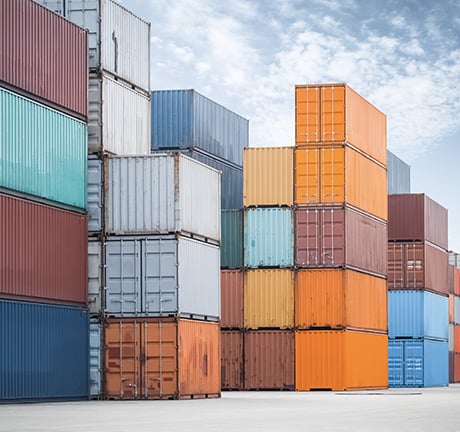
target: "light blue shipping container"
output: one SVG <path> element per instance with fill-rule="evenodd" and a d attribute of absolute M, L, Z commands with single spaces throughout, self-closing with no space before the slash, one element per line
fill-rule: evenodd
<path fill-rule="evenodd" d="M 393 153 L 387 150 L 387 163 L 388 185 L 388 194 L 401 194 L 410 193 L 410 166 L 404 162 Z"/>
<path fill-rule="evenodd" d="M 293 215 L 291 209 L 277 208 L 259 208 L 245 210 L 244 219 L 244 265 L 249 268 L 268 267 L 289 267 L 293 266 Z"/>
<path fill-rule="evenodd" d="M 438 341 L 426 339 L 399 339 L 393 340 L 389 339 L 388 345 L 389 383 L 389 387 L 428 387 L 447 386 L 449 373 L 448 362 L 448 344 L 444 341 Z"/>
<path fill-rule="evenodd" d="M 102 388 L 102 349 L 101 351 L 102 324 L 96 320 L 91 320 L 89 327 L 89 363 L 90 385 L 90 396 L 93 398 L 98 398 L 101 396 Z"/>
<path fill-rule="evenodd" d="M 76 399 L 88 399 L 89 378 L 88 369 L 89 325 L 87 309 L 46 304 L 0 300 L 0 401 L 37 400 Z"/>
<path fill-rule="evenodd" d="M 42 201 L 54 203 L 58 206 L 82 211 L 86 210 L 87 164 L 87 128 L 85 123 L 0 87 L 0 188 L 21 195 L 31 195 Z"/>
<path fill-rule="evenodd" d="M 414 338 L 428 338 L 448 340 L 448 297 L 446 297 L 425 291 L 404 290 L 388 291 L 388 324 L 389 338 L 403 337 Z"/>
<path fill-rule="evenodd" d="M 194 90 L 163 90 L 152 92 L 151 102 L 152 130 L 151 128 L 152 150 L 181 149 L 199 149 L 208 154 L 230 162 L 237 165 L 242 166 L 243 148 L 248 146 L 248 120 L 207 98 Z"/>

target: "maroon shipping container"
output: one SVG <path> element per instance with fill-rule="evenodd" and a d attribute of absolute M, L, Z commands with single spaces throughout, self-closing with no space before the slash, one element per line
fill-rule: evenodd
<path fill-rule="evenodd" d="M 31 300 L 49 303 L 87 305 L 87 216 L 6 195 L 0 193 L 0 298 L 23 300 Z"/>
<path fill-rule="evenodd" d="M 243 277 L 243 272 L 236 270 L 221 270 L 221 328 L 243 328 L 244 324 L 243 307 L 244 302 L 243 297 L 244 286 Z"/>
<path fill-rule="evenodd" d="M 388 196 L 388 239 L 402 241 L 428 241 L 438 246 L 443 249 L 447 250 L 448 246 L 448 214 L 447 210 L 424 194 L 396 194 Z"/>
<path fill-rule="evenodd" d="M 455 355 L 453 352 L 449 352 L 449 383 L 454 383 L 454 367 Z"/>
<path fill-rule="evenodd" d="M 240 331 L 221 331 L 221 380 L 222 390 L 242 390 L 244 385 L 243 368 L 243 333 Z"/>
<path fill-rule="evenodd" d="M 88 42 L 87 31 L 79 27 L 31 0 L 0 0 L 0 83 L 36 100 L 84 120 L 87 118 L 88 70 Z"/>
<path fill-rule="evenodd" d="M 343 267 L 356 269 L 385 277 L 387 268 L 386 254 L 387 234 L 387 227 L 385 223 L 348 207 L 320 208 L 298 208 L 295 212 L 295 262 L 297 267 L 306 268 L 331 267 Z"/>
<path fill-rule="evenodd" d="M 295 337 L 293 331 L 283 330 L 257 330 L 245 333 L 244 340 L 244 381 L 246 390 L 294 390 L 295 386 Z"/>
<path fill-rule="evenodd" d="M 393 290 L 409 290 L 407 289 L 421 290 L 425 289 L 437 293 L 445 295 L 449 295 L 448 274 L 448 253 L 428 243 L 418 242 L 388 242 L 388 289 Z"/>

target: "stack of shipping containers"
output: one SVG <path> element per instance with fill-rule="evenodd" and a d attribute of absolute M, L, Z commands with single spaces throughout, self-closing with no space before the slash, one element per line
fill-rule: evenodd
<path fill-rule="evenodd" d="M 449 255 L 449 331 L 448 339 L 449 347 L 449 383 L 460 383 L 460 254 L 451 252 Z"/>
<path fill-rule="evenodd" d="M 448 230 L 447 210 L 423 194 L 400 194 L 389 196 L 388 249 L 388 279 L 389 385 L 393 387 L 420 387 L 448 385 L 448 297 L 449 293 L 447 244 L 448 240 Z"/>
<path fill-rule="evenodd" d="M 29 0 L 3 0 L 0 4 L 0 140 L 1 144 L 0 177 L 0 401 L 78 399 L 88 398 L 88 339 L 87 276 L 86 162 L 87 146 L 87 32 Z"/>

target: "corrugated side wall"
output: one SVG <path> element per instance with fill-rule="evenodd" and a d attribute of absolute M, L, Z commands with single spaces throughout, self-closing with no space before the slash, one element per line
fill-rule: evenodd
<path fill-rule="evenodd" d="M 243 246 L 244 238 L 243 231 L 244 225 L 243 210 L 237 209 L 233 210 L 221 210 L 221 267 L 232 269 L 242 268 L 244 263 L 244 257 Z"/>
<path fill-rule="evenodd" d="M 222 328 L 236 328 L 241 329 L 244 325 L 243 311 L 244 301 L 243 289 L 244 285 L 244 275 L 242 271 L 234 270 L 221 270 L 221 324 Z"/>
<path fill-rule="evenodd" d="M 104 310 L 103 295 L 104 290 L 103 273 L 103 263 L 102 259 L 103 255 L 103 248 L 101 240 L 89 238 L 88 243 L 88 305 L 89 311 L 93 314 L 98 314 Z"/>
<path fill-rule="evenodd" d="M 90 388 L 89 393 L 92 398 L 99 398 L 102 394 L 102 369 L 103 365 L 102 360 L 102 348 L 101 341 L 103 329 L 101 323 L 95 320 L 91 320 L 89 326 L 89 370 L 90 382 L 89 384 Z"/>
<path fill-rule="evenodd" d="M 391 151 L 387 150 L 387 164 L 388 186 L 388 194 L 403 194 L 410 193 L 410 166 L 404 162 L 394 154 Z"/>
<path fill-rule="evenodd" d="M 222 390 L 242 390 L 244 385 L 244 374 L 243 351 L 243 333 L 240 331 L 221 331 L 221 372 Z"/>
<path fill-rule="evenodd" d="M 100 232 L 103 226 L 104 204 L 103 195 L 103 169 L 102 160 L 94 156 L 88 156 L 88 170 L 87 199 L 88 221 L 88 232 Z"/>

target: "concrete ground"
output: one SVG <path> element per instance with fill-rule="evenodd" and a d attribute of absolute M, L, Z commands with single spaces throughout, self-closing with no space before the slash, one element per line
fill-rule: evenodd
<path fill-rule="evenodd" d="M 394 389 L 386 391 L 352 392 L 313 392 L 307 393 L 281 392 L 224 392 L 221 399 L 175 401 L 109 401 L 0 405 L 0 431 L 17 432 L 40 431 L 66 431 L 154 432 L 256 431 L 268 432 L 315 431 L 391 431 L 418 432 L 425 431 L 460 432 L 460 385 L 454 385 L 447 388 L 421 389 Z"/>

